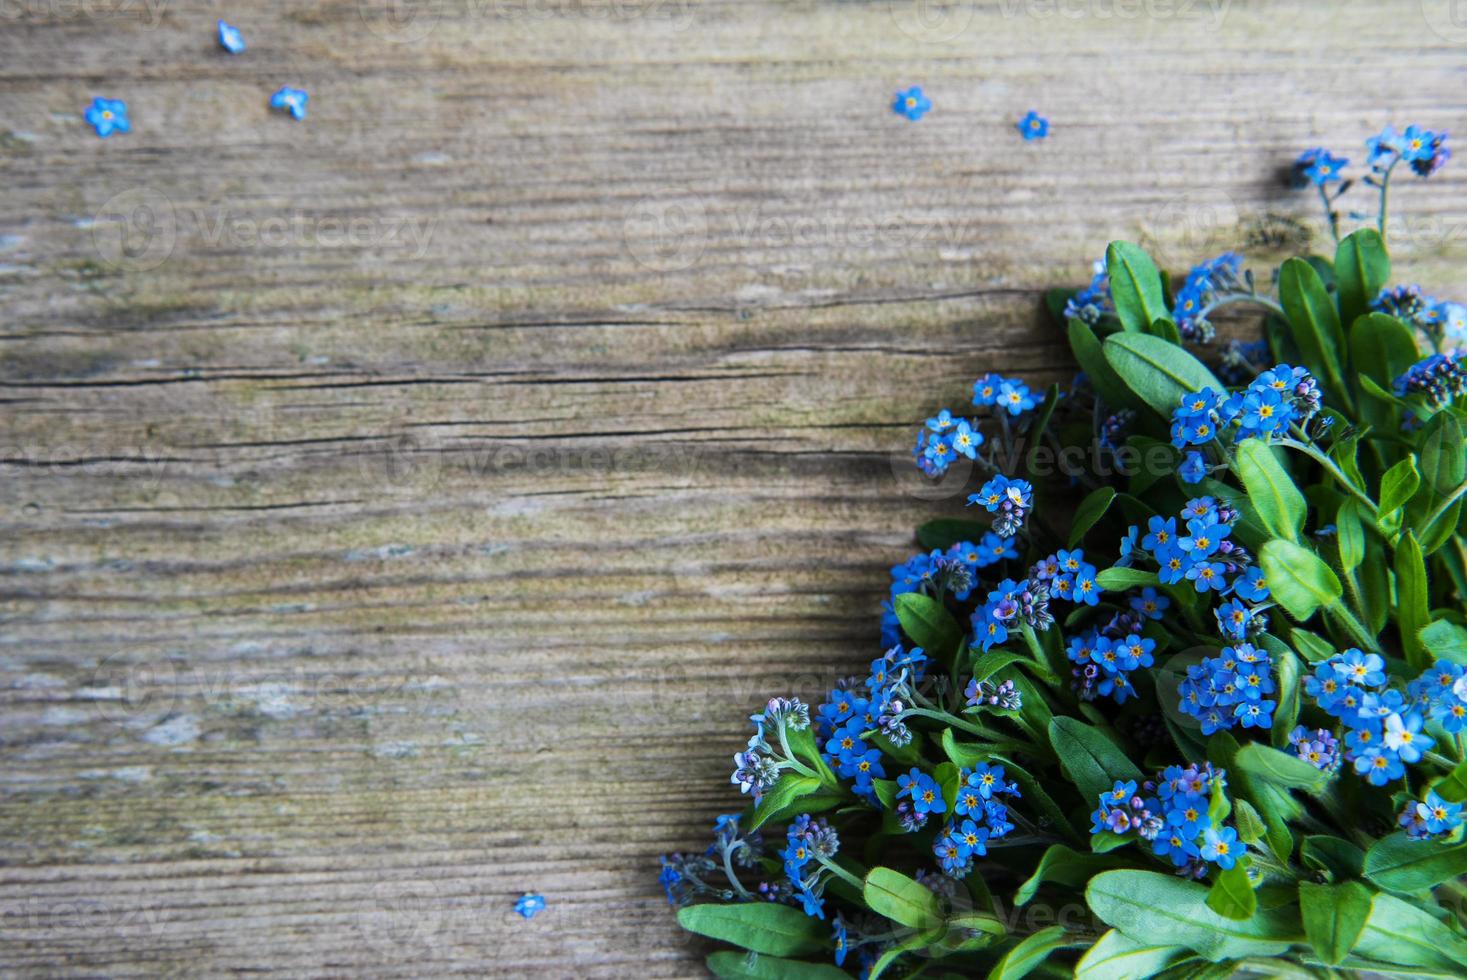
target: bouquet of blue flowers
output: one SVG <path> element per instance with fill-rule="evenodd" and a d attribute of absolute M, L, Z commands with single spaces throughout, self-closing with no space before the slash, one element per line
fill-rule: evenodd
<path fill-rule="evenodd" d="M 1444 135 L 1412 128 L 1372 138 L 1364 183 L 1380 195 L 1375 220 L 1342 237 L 1346 161 L 1319 149 L 1301 155 L 1295 173 L 1323 202 L 1335 255 L 1287 259 L 1263 288 L 1232 252 L 1195 266 L 1178 284 L 1133 243 L 1113 242 L 1087 288 L 1049 297 L 1083 372 L 1069 388 L 1034 392 L 1021 380 L 991 374 L 974 382 L 974 413 L 929 418 L 913 446 L 916 466 L 933 480 L 976 469 L 970 519 L 936 519 L 917 530 L 923 551 L 896 568 L 881 624 L 883 654 L 814 705 L 778 696 L 757 713 L 731 778 L 749 804 L 718 820 L 707 852 L 665 856 L 660 878 L 684 928 L 738 948 L 712 952 L 707 965 L 719 977 L 1077 976 L 1087 978 L 1369 975 L 1443 977 L 1467 976 L 1467 854 L 1462 813 L 1467 796 L 1467 444 L 1465 309 L 1392 282 L 1385 232 L 1391 175 L 1431 176 L 1448 158 Z M 1263 311 L 1263 339 L 1217 348 L 1213 311 L 1238 303 Z"/>

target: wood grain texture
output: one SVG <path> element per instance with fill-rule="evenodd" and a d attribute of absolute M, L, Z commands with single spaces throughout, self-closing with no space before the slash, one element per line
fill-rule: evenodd
<path fill-rule="evenodd" d="M 1387 121 L 1463 130 L 1467 35 L 1435 0 L 1369 3 L 881 2 L 454 0 L 392 12 L 349 0 L 321 3 L 0 2 L 0 705 L 0 974 L 696 977 L 704 947 L 676 931 L 654 879 L 658 853 L 702 846 L 713 816 L 737 805 L 726 775 L 750 708 L 777 691 L 811 697 L 872 655 L 887 566 L 908 554 L 912 525 L 962 498 L 922 499 L 894 469 L 920 416 L 962 400 L 971 377 L 995 368 L 1047 383 L 1071 372 L 1061 341 L 1037 314 L 1044 288 L 1079 283 L 1109 238 L 1140 239 L 1172 267 L 1241 244 L 1261 263 L 1322 234 L 1310 199 L 1281 189 L 1277 174 L 1305 144 L 1349 150 Z M 1467 297 L 1463 169 L 1400 191 L 1395 258 L 1433 293 Z M 79 114 L 98 93 L 128 100 L 134 132 L 99 142 Z M 916 125 L 888 111 L 893 91 L 923 83 L 936 109 Z M 310 90 L 310 118 L 297 124 L 265 109 L 281 83 Z M 1031 106 L 1053 119 L 1052 139 L 1024 145 L 1011 126 Z M 234 59 L 213 49 L 215 16 L 243 27 L 250 50 Z M 551 906 L 530 923 L 509 910 L 531 888 Z"/>

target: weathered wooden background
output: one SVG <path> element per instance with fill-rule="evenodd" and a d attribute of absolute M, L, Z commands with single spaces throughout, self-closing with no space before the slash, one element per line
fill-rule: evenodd
<path fill-rule="evenodd" d="M 0 974 L 697 976 L 702 948 L 677 932 L 654 879 L 659 852 L 703 846 L 712 816 L 738 805 L 726 777 L 749 710 L 776 691 L 811 696 L 876 653 L 876 609 L 917 520 L 960 501 L 955 485 L 926 500 L 902 476 L 912 425 L 992 368 L 1046 382 L 1069 374 L 1065 351 L 1037 313 L 1043 288 L 1081 282 L 1109 237 L 1141 239 L 1172 266 L 1239 244 L 1262 260 L 1319 235 L 1313 199 L 1281 190 L 1276 174 L 1302 146 L 1324 143 L 1360 157 L 1362 138 L 1386 122 L 1464 129 L 1467 2 L 1263 3 L 1221 0 L 850 0 L 444 0 L 432 5 L 0 0 L 0 457 Z M 1402 182 L 1395 253 L 1434 292 L 1467 296 L 1467 185 L 1457 164 L 1429 184 Z M 94 94 L 127 99 L 134 132 L 99 142 L 79 116 Z M 268 93 L 289 82 L 312 93 L 304 124 L 267 112 Z M 895 89 L 924 84 L 936 108 L 916 125 L 888 111 Z M 1025 145 L 1011 126 L 1031 106 L 1052 117 L 1052 139 Z M 214 49 L 215 16 L 243 27 L 250 51 L 231 58 Z M 548 911 L 525 923 L 510 908 L 526 889 L 546 894 Z"/>

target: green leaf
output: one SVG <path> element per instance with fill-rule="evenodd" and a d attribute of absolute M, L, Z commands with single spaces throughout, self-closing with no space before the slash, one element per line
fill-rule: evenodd
<path fill-rule="evenodd" d="M 1103 570 L 1097 574 L 1097 584 L 1105 591 L 1119 592 L 1127 589 L 1159 585 L 1157 573 L 1135 568 L 1118 566 Z"/>
<path fill-rule="evenodd" d="M 1323 661 L 1334 655 L 1337 651 L 1334 644 L 1319 635 L 1302 628 L 1294 628 L 1290 635 L 1293 645 L 1306 659 L 1312 663 Z"/>
<path fill-rule="evenodd" d="M 1044 853 L 1031 877 L 1020 886 L 1014 897 L 1015 905 L 1022 906 L 1032 900 L 1044 883 L 1053 882 L 1072 888 L 1078 888 L 1100 871 L 1115 869 L 1126 865 L 1125 859 L 1090 853 L 1081 853 L 1063 845 L 1056 844 L 1049 847 Z"/>
<path fill-rule="evenodd" d="M 1051 720 L 1048 731 L 1051 743 L 1067 776 L 1076 786 L 1089 807 L 1093 807 L 1101 794 L 1110 791 L 1117 780 L 1143 780 L 1142 774 L 1121 749 L 1098 729 L 1087 725 L 1070 716 L 1057 716 Z"/>
<path fill-rule="evenodd" d="M 1293 730 L 1301 710 L 1301 669 L 1300 658 L 1287 648 L 1279 651 L 1269 650 L 1270 655 L 1277 678 L 1275 699 L 1276 705 L 1272 730 L 1275 747 L 1280 748 L 1288 744 L 1289 733 Z"/>
<path fill-rule="evenodd" d="M 821 788 L 820 779 L 791 772 L 785 772 L 773 786 L 765 792 L 754 809 L 753 817 L 748 826 L 749 831 L 757 830 L 767 822 L 771 816 L 794 804 L 797 800 Z"/>
<path fill-rule="evenodd" d="M 1397 319 L 1381 313 L 1373 313 L 1346 320 L 1351 323 L 1349 338 L 1352 370 L 1356 373 L 1355 381 L 1361 392 L 1373 396 L 1361 400 L 1360 410 L 1364 420 L 1385 431 L 1393 431 L 1398 423 L 1398 403 L 1390 391 L 1394 380 L 1420 357 L 1411 329 Z"/>
<path fill-rule="evenodd" d="M 1219 872 L 1206 897 L 1206 905 L 1219 915 L 1232 920 L 1248 920 L 1256 913 L 1258 906 L 1257 898 L 1243 862 L 1239 862 L 1230 869 Z"/>
<path fill-rule="evenodd" d="M 1336 518 L 1337 531 L 1336 538 L 1342 568 L 1347 574 L 1361 565 L 1365 558 L 1364 510 L 1358 501 L 1351 499 L 1344 502 L 1339 508 Z"/>
<path fill-rule="evenodd" d="M 1334 262 L 1342 321 L 1349 324 L 1366 311 L 1369 305 L 1389 279 L 1390 262 L 1386 247 L 1379 233 L 1375 229 L 1361 228 L 1339 242 Z"/>
<path fill-rule="evenodd" d="M 758 956 L 751 959 L 746 953 L 724 950 L 710 955 L 705 962 L 711 974 L 721 980 L 851 980 L 850 974 L 830 964 L 784 959 L 768 956 Z"/>
<path fill-rule="evenodd" d="M 1248 499 L 1265 529 L 1277 537 L 1295 541 L 1305 519 L 1307 507 L 1304 497 L 1280 462 L 1273 448 L 1261 439 L 1247 439 L 1236 445 L 1234 467 L 1248 494 Z"/>
<path fill-rule="evenodd" d="M 1416 492 L 1421 483 L 1421 478 L 1416 468 L 1415 455 L 1409 455 L 1386 471 L 1381 480 L 1379 513 L 1382 518 L 1394 513 L 1406 504 Z"/>
<path fill-rule="evenodd" d="M 1149 256 L 1140 247 L 1125 241 L 1111 242 L 1106 251 L 1107 268 L 1111 295 L 1119 318 L 1126 332 L 1144 332 L 1158 319 L 1169 318 L 1170 312 L 1166 305 L 1159 271 Z"/>
<path fill-rule="evenodd" d="M 1055 802 L 1040 781 L 1024 767 L 1014 762 L 1012 758 L 994 754 L 991 759 L 1005 766 L 1007 775 L 1020 786 L 1022 797 L 1040 810 L 1041 825 L 1045 824 L 1075 841 L 1083 841 L 1084 836 L 1077 832 L 1063 811 Z"/>
<path fill-rule="evenodd" d="M 1454 663 L 1467 665 L 1467 629 L 1447 620 L 1439 620 L 1422 628 L 1418 633 L 1419 640 L 1432 659 L 1444 659 Z"/>
<path fill-rule="evenodd" d="M 1347 408 L 1352 404 L 1343 384 L 1340 369 L 1345 348 L 1345 341 L 1338 311 L 1319 275 L 1309 263 L 1299 258 L 1291 258 L 1285 261 L 1279 272 L 1279 298 L 1288 318 L 1292 336 L 1301 353 L 1304 364 L 1334 396 L 1336 401 Z"/>
<path fill-rule="evenodd" d="M 1450 410 L 1434 414 L 1424 427 L 1419 439 L 1421 486 L 1406 510 L 1406 524 L 1416 530 L 1424 554 L 1430 555 L 1449 540 L 1457 528 L 1462 508 L 1461 497 L 1444 507 L 1433 520 L 1431 516 L 1457 492 L 1467 475 L 1467 439 L 1457 418 Z"/>
<path fill-rule="evenodd" d="M 1420 892 L 1467 873 L 1467 844 L 1445 845 L 1439 840 L 1411 840 L 1401 830 L 1377 841 L 1365 854 L 1364 877 L 1384 889 L 1397 893 L 1408 894 Z"/>
<path fill-rule="evenodd" d="M 902 629 L 913 643 L 923 648 L 930 656 L 940 659 L 950 658 L 962 640 L 963 632 L 944 605 L 921 593 L 912 592 L 897 596 L 894 602 L 894 608 Z"/>
<path fill-rule="evenodd" d="M 1142 404 L 1104 357 L 1101 341 L 1089 325 L 1079 320 L 1071 320 L 1068 326 L 1068 339 L 1076 360 L 1096 391 L 1106 403 L 1114 408 L 1139 408 Z"/>
<path fill-rule="evenodd" d="M 1420 633 L 1430 622 L 1427 573 L 1422 552 L 1413 533 L 1408 530 L 1403 533 L 1396 545 L 1394 567 L 1396 575 L 1398 604 L 1396 616 L 1406 660 L 1415 670 L 1424 670 L 1431 663 L 1420 638 Z"/>
<path fill-rule="evenodd" d="M 1083 538 L 1085 533 L 1091 529 L 1102 517 L 1116 496 L 1115 489 L 1105 486 L 1096 489 L 1086 496 L 1077 508 L 1071 522 L 1071 527 L 1067 547 L 1074 548 Z"/>
<path fill-rule="evenodd" d="M 1117 930 L 1111 929 L 1102 935 L 1076 965 L 1075 980 L 1135 980 L 1139 978 L 1155 976 L 1175 960 L 1186 955 L 1188 950 L 1176 945 L 1150 945 L 1132 940 Z"/>
<path fill-rule="evenodd" d="M 1278 786 L 1290 789 L 1304 789 L 1317 793 L 1330 778 L 1328 774 L 1316 768 L 1308 762 L 1296 756 L 1257 742 L 1251 742 L 1239 749 L 1233 760 L 1234 766 L 1243 771 L 1253 774 Z"/>
<path fill-rule="evenodd" d="M 1185 350 L 1159 338 L 1146 334 L 1119 333 L 1108 337 L 1101 348 L 1105 358 L 1130 389 L 1144 402 L 1168 420 L 1184 395 L 1209 387 L 1221 391 L 1225 388 L 1204 365 Z"/>
<path fill-rule="evenodd" d="M 1245 922 L 1226 918 L 1207 907 L 1207 887 L 1162 873 L 1136 870 L 1105 871 L 1091 880 L 1085 894 L 1093 913 L 1131 938 L 1148 943 L 1185 946 L 1212 960 L 1277 955 L 1302 938 L 1297 912 L 1291 908 L 1260 910 Z"/>
<path fill-rule="evenodd" d="M 902 940 L 884 950 L 874 963 L 868 975 L 868 980 L 878 980 L 897 959 L 909 952 L 926 948 L 942 938 L 942 930 L 939 926 Z"/>
<path fill-rule="evenodd" d="M 1448 927 L 1423 909 L 1388 894 L 1382 893 L 1375 896 L 1371 912 L 1355 949 L 1359 955 L 1396 964 L 1444 969 L 1467 967 L 1467 943 Z"/>
<path fill-rule="evenodd" d="M 1339 964 L 1353 950 L 1363 931 L 1372 911 L 1372 894 L 1365 886 L 1353 881 L 1335 885 L 1321 884 L 1305 881 L 1299 884 L 1301 918 L 1305 932 L 1317 955 L 1325 962 L 1332 965 Z"/>
<path fill-rule="evenodd" d="M 1072 944 L 1068 938 L 1063 927 L 1056 925 L 1034 932 L 1007 952 L 988 974 L 987 980 L 1017 980 L 1027 975 L 1040 965 L 1054 952 Z"/>
<path fill-rule="evenodd" d="M 909 877 L 890 868 L 878 867 L 869 871 L 864 881 L 863 897 L 867 905 L 873 911 L 902 925 L 921 930 L 928 930 L 941 923 L 942 917 L 938 899 L 931 889 Z"/>
<path fill-rule="evenodd" d="M 1300 848 L 1300 857 L 1305 866 L 1331 875 L 1337 880 L 1359 877 L 1362 873 L 1365 852 L 1354 844 L 1341 838 L 1325 835 L 1313 835 L 1304 838 Z"/>
<path fill-rule="evenodd" d="M 1262 840 L 1266 832 L 1265 824 L 1255 808 L 1248 801 L 1239 799 L 1235 803 L 1235 825 L 1240 839 L 1250 845 L 1255 844 Z"/>
<path fill-rule="evenodd" d="M 944 550 L 960 542 L 978 542 L 989 529 L 989 524 L 965 519 L 943 518 L 927 522 L 917 528 L 917 540 L 926 551 L 937 550 Z"/>
<path fill-rule="evenodd" d="M 1264 544 L 1258 557 L 1273 599 L 1295 619 L 1301 621 L 1307 620 L 1319 607 L 1332 605 L 1340 598 L 1342 591 L 1341 583 L 1332 570 L 1313 552 L 1295 543 L 1279 539 Z"/>
<path fill-rule="evenodd" d="M 1467 761 L 1459 764 L 1448 774 L 1439 781 L 1433 787 L 1437 793 L 1449 802 L 1462 802 L 1467 799 Z"/>
<path fill-rule="evenodd" d="M 692 905 L 680 909 L 677 914 L 678 923 L 688 931 L 773 956 L 798 956 L 826 949 L 829 945 L 829 927 L 792 906 L 761 902 L 730 905 L 714 903 Z"/>

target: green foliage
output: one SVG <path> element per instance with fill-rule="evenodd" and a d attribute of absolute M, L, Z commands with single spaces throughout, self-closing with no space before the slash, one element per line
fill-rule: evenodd
<path fill-rule="evenodd" d="M 1381 720 L 1357 746 L 1344 738 L 1358 723 L 1320 700 L 1320 676 L 1350 647 L 1379 657 L 1397 690 L 1418 676 L 1451 687 L 1455 678 L 1436 662 L 1467 667 L 1467 405 L 1397 394 L 1394 381 L 1423 356 L 1416 325 L 1369 308 L 1392 274 L 1382 234 L 1366 228 L 1340 239 L 1333 258 L 1289 258 L 1278 272 L 1276 304 L 1236 279 L 1234 299 L 1257 301 L 1271 311 L 1264 328 L 1275 358 L 1308 370 L 1253 389 L 1238 363 L 1182 339 L 1198 335 L 1174 284 L 1137 245 L 1117 241 L 1107 251 L 1111 310 L 1087 304 L 1064 328 L 1089 388 L 1047 389 L 1036 408 L 990 420 L 978 469 L 1027 480 L 1012 556 L 958 570 L 928 553 L 983 538 L 1000 515 L 977 508 L 921 525 L 922 567 L 893 592 L 901 654 L 923 647 L 925 679 L 889 691 L 874 677 L 866 717 L 850 719 L 885 767 L 868 786 L 821 752 L 835 723 L 760 730 L 781 773 L 741 815 L 739 832 L 766 836 L 760 854 L 709 851 L 712 885 L 678 916 L 685 928 L 740 948 L 709 957 L 716 976 L 834 979 L 856 973 L 829 962 L 842 934 L 872 975 L 1221 979 L 1242 974 L 1467 977 L 1467 832 L 1450 827 L 1421 839 L 1411 815 L 1467 800 L 1467 742 L 1435 715 L 1413 736 L 1433 743 L 1381 784 L 1358 773 L 1354 758 L 1393 730 Z M 994 833 L 949 880 L 935 879 L 935 844 L 976 814 L 956 811 L 987 766 L 1000 767 L 1018 792 L 1001 796 L 1015 827 Z M 1174 536 L 1200 538 L 1213 518 L 1229 526 L 1226 543 L 1189 541 L 1221 569 L 1222 581 L 1186 578 L 1141 542 L 1153 517 L 1170 517 L 1204 495 L 1216 503 L 1198 530 L 1179 520 Z M 753 901 L 755 882 L 784 882 L 784 826 L 802 815 L 826 815 L 841 846 L 798 872 L 815 892 L 784 902 Z M 1202 668 L 1212 695 L 1247 681 L 1250 648 L 1266 656 L 1265 725 L 1180 710 L 1185 685 Z M 1175 824 L 1157 820 L 1168 766 L 1211 765 L 1182 817 L 1211 832 L 1186 839 L 1181 872 L 1166 851 Z M 1243 395 L 1277 394 L 1302 409 L 1284 424 L 1243 431 Z M 1097 637 L 1154 652 L 1117 687 Z M 914 774 L 942 795 L 942 809 L 917 820 L 900 782 Z M 1034 925 L 1003 908 L 1006 896 L 1019 911 L 1083 906 L 1080 922 Z M 1174 428 L 1184 398 L 1207 390 L 1196 411 L 1217 413 L 1214 431 Z M 1078 450 L 1086 472 L 1039 470 L 1038 449 Z M 1394 718 L 1431 699 L 1419 686 L 1381 712 Z M 1333 765 L 1298 744 L 1319 738 L 1340 742 Z M 1196 452 L 1206 472 L 1176 472 L 1184 453 Z M 1073 591 L 1085 574 L 1094 574 L 1093 604 Z M 1249 565 L 1261 572 L 1266 598 L 1244 579 Z M 1046 297 L 1052 315 L 1062 320 L 1068 297 Z M 743 863 L 725 888 L 720 864 Z M 1000 617 L 1006 637 L 977 628 Z M 1117 807 L 1143 811 L 1135 820 L 1115 820 Z M 1227 625 L 1240 605 L 1253 620 Z M 818 921 L 791 900 L 828 913 Z M 1121 466 L 1122 449 L 1146 458 Z"/>

